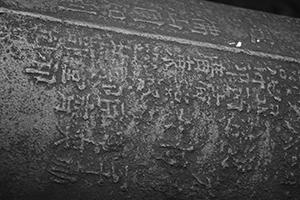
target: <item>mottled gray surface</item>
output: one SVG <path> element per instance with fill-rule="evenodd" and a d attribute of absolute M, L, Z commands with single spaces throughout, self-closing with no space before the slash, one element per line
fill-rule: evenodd
<path fill-rule="evenodd" d="M 296 199 L 300 196 L 299 189 L 300 95 L 299 91 L 300 77 L 299 20 L 244 10 L 203 2 L 191 1 L 187 4 L 182 1 L 124 1 L 48 1 L 17 0 L 13 1 L 2 1 L 0 11 L 0 138 L 0 199 L 7 199 L 273 199 Z"/>

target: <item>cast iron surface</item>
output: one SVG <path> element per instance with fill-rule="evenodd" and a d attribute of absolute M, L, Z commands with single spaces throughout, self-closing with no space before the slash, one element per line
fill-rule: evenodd
<path fill-rule="evenodd" d="M 43 1 L 18 0 L 0 2 L 0 149 L 0 199 L 7 199 L 298 199 L 300 195 L 299 181 L 300 103 L 299 93 L 300 77 L 300 20 L 199 1 L 148 1 L 144 0 L 124 1 Z"/>

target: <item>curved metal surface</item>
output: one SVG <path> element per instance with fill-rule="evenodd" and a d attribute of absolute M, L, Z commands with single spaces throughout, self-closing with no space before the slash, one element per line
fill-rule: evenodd
<path fill-rule="evenodd" d="M 8 0 L 0 2 L 0 138 L 0 198 L 12 199 L 296 199 L 300 196 L 299 183 L 300 100 L 299 96 L 300 74 L 300 20 L 199 1 L 148 1 L 144 0 L 124 1 L 81 1 L 73 0 L 51 1 Z"/>

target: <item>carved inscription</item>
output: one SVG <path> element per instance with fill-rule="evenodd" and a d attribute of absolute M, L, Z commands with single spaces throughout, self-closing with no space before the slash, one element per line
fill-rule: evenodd
<path fill-rule="evenodd" d="M 138 21 L 142 22 L 151 23 L 160 26 L 164 24 L 164 21 L 162 21 L 162 17 L 161 17 L 160 13 L 155 10 L 143 8 L 138 7 L 134 7 L 130 14 L 131 16 L 134 21 Z"/>
<path fill-rule="evenodd" d="M 24 63 L 23 72 L 35 87 L 42 87 L 55 90 L 57 101 L 53 108 L 57 119 L 57 136 L 51 147 L 53 152 L 48 170 L 51 181 L 56 184 L 72 184 L 88 177 L 92 185 L 96 184 L 100 187 L 109 182 L 117 186 L 125 192 L 132 187 L 142 186 L 169 193 L 173 191 L 172 187 L 162 188 L 171 180 L 175 183 L 174 190 L 189 193 L 193 187 L 195 193 L 200 194 L 207 189 L 209 197 L 215 194 L 211 189 L 214 181 L 223 177 L 214 177 L 210 171 L 235 170 L 244 178 L 251 181 L 251 187 L 257 183 L 258 179 L 276 159 L 274 153 L 276 148 L 281 148 L 282 152 L 298 151 L 300 125 L 298 121 L 300 114 L 299 90 L 300 72 L 296 64 L 288 64 L 277 61 L 257 58 L 254 62 L 252 57 L 228 52 L 218 54 L 208 49 L 179 44 L 163 42 L 102 31 L 97 31 L 84 27 L 73 27 L 55 22 L 45 27 L 45 21 L 37 20 L 36 24 L 20 23 L 32 19 L 28 17 L 18 19 L 10 15 L 4 15 L 7 27 L 10 20 L 20 20 L 18 24 L 12 24 L 6 33 L 16 45 L 10 48 L 12 59 Z M 170 19 L 164 20 L 165 15 L 154 9 L 146 9 L 142 7 L 125 8 L 109 3 L 107 17 L 123 21 L 130 17 L 136 22 L 149 24 L 160 27 L 167 26 L 177 29 L 186 29 L 188 24 L 167 13 Z M 188 22 L 194 21 L 189 30 L 197 34 L 218 36 L 220 33 L 214 23 L 204 18 L 203 20 L 191 18 Z M 285 161 L 296 163 L 297 156 Z M 88 8 L 98 11 L 91 2 Z M 7 45 L 5 40 L 0 42 L 3 47 Z M 80 5 L 75 0 L 74 5 Z M 184 177 L 189 181 L 182 181 Z M 258 173 L 253 175 L 252 170 Z"/>
<path fill-rule="evenodd" d="M 212 21 L 207 19 L 202 13 L 193 12 L 189 13 L 182 11 L 179 15 L 176 10 L 180 9 L 184 6 L 178 2 L 173 2 L 166 6 L 166 4 L 156 5 L 150 4 L 142 5 L 133 3 L 132 5 L 127 4 L 123 4 L 119 2 L 115 1 L 109 3 L 105 1 L 96 2 L 90 1 L 92 2 L 76 2 L 65 0 L 60 3 L 61 4 L 60 9 L 71 12 L 84 13 L 93 16 L 97 15 L 101 18 L 106 17 L 113 20 L 122 21 L 128 22 L 129 25 L 132 24 L 139 26 L 144 27 L 143 24 L 148 25 L 154 28 L 161 27 L 162 30 L 166 30 L 171 32 L 175 32 L 179 30 L 186 32 L 198 34 L 203 35 L 219 36 L 221 34 L 221 30 L 216 23 Z M 167 10 L 167 15 L 164 14 Z M 172 7 L 173 4 L 176 7 Z"/>

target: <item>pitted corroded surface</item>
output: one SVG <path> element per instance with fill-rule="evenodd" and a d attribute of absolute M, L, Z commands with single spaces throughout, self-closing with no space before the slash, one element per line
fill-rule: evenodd
<path fill-rule="evenodd" d="M 27 192 L 42 191 L 45 181 L 47 155 L 46 151 L 55 138 L 57 119 L 53 109 L 57 102 L 57 95 L 54 89 L 47 89 L 42 86 L 38 86 L 28 80 L 28 76 L 24 74 L 24 69 L 33 62 L 32 56 L 37 53 L 28 42 L 22 41 L 23 37 L 20 31 L 25 31 L 19 27 L 12 25 L 10 20 L 1 17 L 1 29 L 0 78 L 0 83 L 1 87 L 0 92 L 0 158 L 0 178 L 1 190 L 0 194 L 1 198 L 6 198 L 5 193 L 9 191 L 17 196 Z"/>
<path fill-rule="evenodd" d="M 223 45 L 234 48 L 241 42 L 243 48 L 262 53 L 266 53 L 277 54 L 299 58 L 300 53 L 299 49 L 300 45 L 299 39 L 300 20 L 281 16 L 274 15 L 221 5 L 214 4 L 209 2 L 193 0 L 187 2 L 178 0 L 170 0 L 150 2 L 146 0 L 87 0 L 83 1 L 73 0 L 53 0 L 49 1 L 43 0 L 2 0 L 5 7 L 25 11 L 31 11 L 42 14 L 46 13 L 51 16 L 57 19 L 61 19 L 65 21 L 80 22 L 86 26 L 89 24 L 95 27 L 97 26 L 109 28 L 124 28 L 137 31 L 177 37 L 203 42 L 207 42 L 221 46 Z"/>
<path fill-rule="evenodd" d="M 257 199 L 279 199 L 296 197 L 299 186 L 299 129 L 300 105 L 299 98 L 300 72 L 299 63 L 283 61 L 254 55 L 249 55 L 186 44 L 179 39 L 171 42 L 148 37 L 124 34 L 115 30 L 101 30 L 79 24 L 70 24 L 45 18 L 14 13 L 3 13 L 1 17 L 0 65 L 2 72 L 0 76 L 1 86 L 1 142 L 1 175 L 4 181 L 12 183 L 16 182 L 21 186 L 8 185 L 4 189 L 14 189 L 18 192 L 44 190 L 50 199 L 66 198 L 82 198 L 93 194 L 91 198 L 106 198 L 151 199 L 155 198 L 196 199 Z M 147 23 L 147 17 L 158 17 L 152 24 L 160 26 L 159 15 L 153 9 L 149 15 L 143 15 L 144 10 L 140 8 L 132 10 L 133 21 Z M 122 21 L 122 15 L 112 11 L 111 15 Z M 29 151 L 28 156 L 24 156 L 23 146 Z M 37 181 L 44 184 L 37 187 Z M 9 167 L 20 165 L 14 169 Z M 71 188 L 63 190 L 64 186 Z"/>

